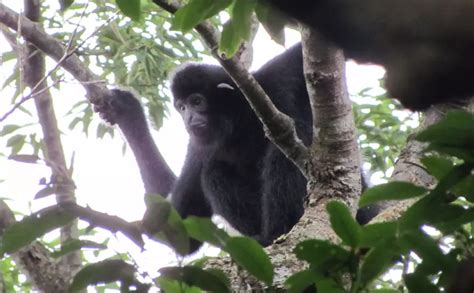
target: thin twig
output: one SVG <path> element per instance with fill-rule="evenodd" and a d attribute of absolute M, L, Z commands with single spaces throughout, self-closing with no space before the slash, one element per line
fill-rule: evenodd
<path fill-rule="evenodd" d="M 77 32 L 78 25 L 77 25 L 67 46 L 65 50 L 64 54 L 51 70 L 38 81 L 27 96 L 21 98 L 19 102 L 15 103 L 12 108 L 8 111 L 0 118 L 0 122 L 2 122 L 8 118 L 11 114 L 23 104 L 27 101 L 33 98 L 40 93 L 52 87 L 48 86 L 47 88 L 37 91 L 38 87 L 60 67 L 64 61 L 76 52 L 80 48 L 101 29 L 107 24 L 108 24 L 117 16 L 117 12 L 110 17 L 100 26 L 86 38 L 82 41 L 75 47 L 71 49 L 74 38 Z M 59 81 L 63 81 L 58 79 L 52 86 L 56 85 Z M 19 23 L 22 17 L 19 17 Z M 21 28 L 20 24 L 19 24 L 18 28 Z M 81 19 L 84 14 L 84 9 Z M 20 30 L 17 32 L 20 33 Z"/>

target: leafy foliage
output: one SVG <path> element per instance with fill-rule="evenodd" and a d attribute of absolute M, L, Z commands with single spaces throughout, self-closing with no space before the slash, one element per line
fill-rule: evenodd
<path fill-rule="evenodd" d="M 50 231 L 63 226 L 72 221 L 75 217 L 67 214 L 56 209 L 47 209 L 27 217 L 11 226 L 3 233 L 0 244 L 0 255 L 13 252 L 26 245 Z"/>
<path fill-rule="evenodd" d="M 463 193 L 454 193 L 459 185 L 472 186 L 474 166 L 469 159 L 474 150 L 470 138 L 466 138 L 466 127 L 456 123 L 473 123 L 474 115 L 460 111 L 449 112 L 443 120 L 419 134 L 421 139 L 430 143 L 429 149 L 437 148 L 438 152 L 447 141 L 438 139 L 446 131 L 450 131 L 450 138 L 455 141 L 449 143 L 460 149 L 454 153 L 461 155 L 455 160 L 450 160 L 431 157 L 425 160 L 427 171 L 435 174 L 439 179 L 438 185 L 433 190 L 426 190 L 408 183 L 394 182 L 372 188 L 363 194 L 360 201 L 363 205 L 386 199 L 398 200 L 426 194 L 395 221 L 384 223 L 371 224 L 359 228 L 353 219 L 348 218 L 349 213 L 340 202 L 328 203 L 328 209 L 333 229 L 343 240 L 342 245 L 320 240 L 311 240 L 300 243 L 295 250 L 297 257 L 308 262 L 311 270 L 299 272 L 289 278 L 286 284 L 290 290 L 306 288 L 312 284 L 328 285 L 333 292 L 342 291 L 341 282 L 344 274 L 349 273 L 352 277 L 350 282 L 351 292 L 359 292 L 372 287 L 375 280 L 399 262 L 411 262 L 414 266 L 413 272 L 404 272 L 404 285 L 411 292 L 439 292 L 442 288 L 447 289 L 451 283 L 460 281 L 451 279 L 459 263 L 460 253 L 472 253 L 472 233 L 473 214 L 472 202 L 466 204 L 463 197 L 471 191 L 462 188 Z M 443 239 L 451 239 L 459 233 L 465 236 L 462 249 L 450 246 L 448 254 L 441 246 Z M 442 237 L 435 237 L 425 231 L 426 225 L 442 233 Z M 415 254 L 420 259 L 416 262 L 410 261 L 410 256 Z M 448 169 L 440 172 L 440 166 Z M 325 276 L 321 284 L 321 276 Z"/>
<path fill-rule="evenodd" d="M 474 256 L 474 116 L 467 112 L 453 111 L 437 124 L 430 127 L 417 136 L 419 140 L 428 143 L 429 155 L 422 160 L 424 168 L 440 182 L 430 190 L 405 182 L 392 182 L 369 189 L 360 200 L 360 206 L 384 200 L 398 200 L 419 197 L 418 201 L 397 219 L 384 223 L 378 223 L 361 226 L 352 218 L 347 207 L 339 202 L 331 202 L 327 207 L 333 229 L 343 242 L 337 243 L 315 239 L 299 242 L 294 251 L 297 257 L 308 264 L 307 268 L 289 277 L 285 284 L 290 292 L 300 292 L 310 287 L 316 287 L 318 292 L 398 292 L 395 288 L 412 292 L 444 292 L 454 281 L 453 273 L 462 261 Z M 135 89 L 146 103 L 149 114 L 156 126 L 160 126 L 166 113 L 167 89 L 165 83 L 166 77 L 176 62 L 199 58 L 204 50 L 196 50 L 199 46 L 193 35 L 170 32 L 170 28 L 187 32 L 199 23 L 225 10 L 232 18 L 223 26 L 220 49 L 228 58 L 248 36 L 250 17 L 254 11 L 275 40 L 283 41 L 282 32 L 286 20 L 260 1 L 246 0 L 227 0 L 223 1 L 191 0 L 171 18 L 157 9 L 149 0 L 117 1 L 118 8 L 127 16 L 112 16 L 116 8 L 97 0 L 93 0 L 88 8 L 78 1 L 59 0 L 62 12 L 44 20 L 49 32 L 65 43 L 71 42 L 72 46 L 80 45 L 77 52 L 85 64 L 94 64 L 105 81 Z M 161 268 L 159 277 L 152 280 L 143 276 L 126 256 L 118 255 L 88 265 L 75 275 L 70 291 L 77 291 L 92 285 L 113 288 L 128 291 L 132 288 L 145 291 L 153 285 L 169 292 L 232 291 L 230 282 L 221 270 L 203 268 L 199 263 Z M 190 217 L 183 221 L 169 203 L 159 197 L 152 196 L 149 200 L 158 205 L 160 216 L 156 221 L 159 232 L 155 235 L 156 239 L 172 248 L 179 256 L 187 253 L 190 238 L 209 243 L 220 248 L 245 270 L 270 287 L 274 277 L 274 269 L 266 252 L 255 240 L 245 237 L 232 237 L 207 219 Z M 355 105 L 356 123 L 360 130 L 359 140 L 365 155 L 370 161 L 372 169 L 386 171 L 391 167 L 410 130 L 413 118 L 409 115 L 393 115 L 402 113 L 400 107 L 382 95 L 374 97 L 367 89 L 358 94 L 364 98 L 373 98 L 371 103 L 359 103 Z M 2 234 L 0 250 L 2 254 L 9 254 L 73 220 L 72 216 L 45 209 L 14 224 Z M 3 125 L 0 134 L 10 152 L 10 159 L 35 164 L 45 157 L 43 141 L 37 138 L 32 112 L 22 105 L 19 109 L 32 123 Z M 20 273 L 8 255 L 4 255 L 0 265 L 4 291 L 31 291 L 30 284 L 20 282 Z M 88 102 L 80 101 L 72 105 L 68 115 L 70 130 L 82 125 L 82 131 L 87 133 L 93 123 L 93 112 Z M 82 239 L 64 244 L 51 255 L 60 259 L 72 251 L 94 248 L 98 252 L 107 248 L 107 241 L 101 243 Z M 79 26 L 74 39 L 58 29 L 69 23 L 80 23 L 85 16 L 90 22 L 104 25 L 89 38 L 85 27 Z M 17 66 L 2 85 L 16 87 L 11 102 L 16 102 L 24 91 Z M 403 280 L 395 286 L 381 277 L 391 269 L 401 272 Z M 113 135 L 113 130 L 104 126 L 97 126 L 97 136 Z M 15 51 L 3 54 L 3 63 L 16 60 Z M 64 72 L 59 71 L 52 74 L 49 79 L 59 81 L 65 78 Z M 39 196 L 54 193 L 56 189 L 47 187 L 38 192 Z M 60 243 L 57 239 L 49 242 L 43 241 L 46 246 L 55 248 Z M 94 230 L 88 229 L 80 235 L 84 236 Z"/>
<path fill-rule="evenodd" d="M 409 135 L 417 124 L 418 117 L 414 114 L 407 113 L 395 100 L 386 97 L 385 93 L 379 94 L 380 89 L 367 88 L 362 90 L 352 98 L 356 101 L 353 103 L 355 122 L 359 135 L 358 139 L 360 148 L 363 155 L 363 160 L 370 163 L 370 171 L 375 172 L 382 172 L 383 178 L 388 179 L 390 175 L 389 171 L 393 166 Z"/>
<path fill-rule="evenodd" d="M 89 285 L 95 285 L 101 283 L 108 283 L 116 281 L 120 281 L 122 284 L 122 290 L 128 290 L 128 286 L 135 286 L 141 291 L 150 286 L 141 284 L 135 277 L 135 268 L 131 265 L 119 259 L 109 259 L 89 265 L 79 271 L 75 276 L 70 287 L 70 292 L 76 292 L 86 288 Z"/>

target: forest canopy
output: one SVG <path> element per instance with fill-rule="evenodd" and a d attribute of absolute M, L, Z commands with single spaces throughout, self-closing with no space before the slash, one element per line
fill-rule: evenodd
<path fill-rule="evenodd" d="M 466 21 L 474 12 L 467 0 L 453 2 L 412 0 L 390 1 L 383 8 L 376 0 L 355 4 L 349 1 L 272 0 L 191 0 L 187 1 L 133 0 L 42 1 L 26 0 L 22 3 L 0 4 L 1 41 L 0 158 L 0 282 L 1 292 L 76 292 L 86 288 L 99 292 L 108 289 L 126 292 L 183 292 L 285 289 L 289 291 L 350 292 L 472 292 L 474 197 L 474 121 L 472 95 L 472 36 L 473 29 Z M 165 197 L 176 178 L 176 162 L 183 163 L 187 140 L 153 135 L 147 145 L 156 155 L 149 170 L 156 180 L 149 181 L 137 148 L 130 143 L 130 136 L 140 132 L 132 128 L 128 136 L 119 122 L 105 123 L 101 117 L 111 117 L 109 100 L 117 87 L 138 97 L 153 133 L 175 116 L 168 79 L 175 68 L 186 62 L 206 62 L 213 58 L 231 78 L 224 88 L 240 91 L 251 106 L 266 138 L 308 182 L 303 216 L 290 232 L 263 248 L 254 237 L 230 235 L 208 217 L 181 217 Z M 292 114 L 285 115 L 264 88 L 248 70 L 255 52 L 268 50 L 257 45 L 264 29 L 275 43 L 284 44 L 289 27 L 301 35 L 304 74 L 309 103 L 306 110 L 311 116 L 311 142 L 305 142 Z M 380 64 L 388 71 L 384 79 L 349 95 L 345 71 L 347 61 Z M 219 248 L 224 253 L 216 257 L 186 257 L 194 240 Z M 380 214 L 365 226 L 358 223 L 354 216 L 357 209 L 375 204 Z M 379 184 L 364 190 L 360 170 Z M 183 151 L 182 158 L 175 159 L 166 148 Z M 365 11 L 357 18 L 351 11 Z M 136 209 L 140 215 L 127 213 Z"/>

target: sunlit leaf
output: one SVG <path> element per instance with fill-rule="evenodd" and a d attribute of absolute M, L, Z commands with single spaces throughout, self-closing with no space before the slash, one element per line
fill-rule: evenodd
<path fill-rule="evenodd" d="M 4 136 L 11 133 L 20 128 L 22 127 L 19 125 L 7 124 L 9 125 L 4 125 L 1 131 L 0 132 L 0 136 Z"/>
<path fill-rule="evenodd" d="M 219 228 L 214 224 L 210 218 L 202 218 L 191 216 L 186 218 L 183 222 L 185 226 L 189 236 L 202 242 L 207 242 L 215 246 L 223 248 L 230 236 L 223 230 Z"/>
<path fill-rule="evenodd" d="M 285 34 L 284 30 L 287 20 L 285 16 L 271 6 L 266 3 L 259 1 L 255 10 L 258 19 L 272 39 L 279 44 L 283 46 L 285 45 Z"/>
<path fill-rule="evenodd" d="M 192 29 L 201 22 L 206 19 L 216 14 L 230 5 L 232 1 L 230 0 L 221 0 L 217 1 L 211 0 L 190 0 L 189 3 L 181 7 L 174 15 L 172 22 L 172 29 L 181 31 L 186 32 Z"/>
<path fill-rule="evenodd" d="M 231 13 L 232 17 L 224 26 L 219 45 L 219 54 L 224 58 L 230 58 L 237 52 L 243 40 L 248 40 L 251 33 L 251 24 L 252 22 L 251 17 L 256 5 L 256 1 L 252 0 L 239 0 L 234 2 Z"/>
<path fill-rule="evenodd" d="M 155 219 L 161 224 L 152 226 L 153 237 L 157 240 L 169 246 L 174 248 L 177 253 L 181 255 L 185 255 L 189 253 L 189 238 L 185 227 L 181 218 L 178 213 L 170 204 L 166 199 L 158 195 L 147 194 L 146 199 L 147 205 L 152 207 L 153 209 L 158 207 L 158 210 L 153 210 L 153 215 L 160 218 Z"/>

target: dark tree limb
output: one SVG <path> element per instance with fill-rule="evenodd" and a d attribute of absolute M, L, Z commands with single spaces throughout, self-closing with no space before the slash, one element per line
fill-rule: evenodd
<path fill-rule="evenodd" d="M 89 223 L 93 227 L 99 227 L 107 230 L 114 233 L 121 232 L 131 240 L 138 246 L 143 249 L 144 245 L 144 241 L 142 237 L 142 231 L 140 227 L 139 223 L 130 223 L 126 221 L 119 217 L 96 211 L 89 208 L 82 207 L 74 203 L 70 202 L 60 203 L 58 207 L 59 211 L 71 215 L 73 215 L 82 220 Z"/>

